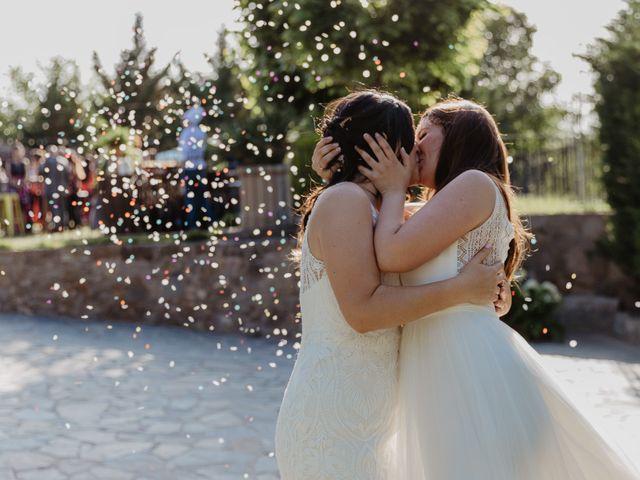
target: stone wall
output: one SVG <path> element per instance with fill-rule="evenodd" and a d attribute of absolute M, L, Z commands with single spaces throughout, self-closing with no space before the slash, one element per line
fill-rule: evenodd
<path fill-rule="evenodd" d="M 559 319 L 572 332 L 580 331 L 610 334 L 640 345 L 640 319 L 636 305 L 638 287 L 608 258 L 599 241 L 606 233 L 607 215 L 588 214 L 584 215 L 552 215 L 531 217 L 529 223 L 535 235 L 534 252 L 524 265 L 530 275 L 539 280 L 548 280 L 556 284 L 565 297 L 557 313 Z"/>
<path fill-rule="evenodd" d="M 581 293 L 597 294 L 622 298 L 629 288 L 629 281 L 616 265 L 601 252 L 597 242 L 605 235 L 607 215 L 587 214 L 583 215 L 538 215 L 529 218 L 529 225 L 536 238 L 532 255 L 523 265 L 530 275 L 539 280 L 548 280 L 557 285 L 564 294 Z"/>
<path fill-rule="evenodd" d="M 295 242 L 288 233 L 279 239 L 272 236 L 223 238 L 215 242 L 186 243 L 181 245 L 105 246 L 16 253 L 0 253 L 0 311 L 45 315 L 60 315 L 82 319 L 124 320 L 138 324 L 173 324 L 207 330 L 269 334 L 276 328 L 294 330 L 298 308 L 297 275 L 287 256 Z"/>
<path fill-rule="evenodd" d="M 291 333 L 297 331 L 298 295 L 295 267 L 288 258 L 295 241 L 291 231 L 273 237 L 267 232 L 260 236 L 233 236 L 220 238 L 215 242 L 196 242 L 177 245 L 107 246 L 0 254 L 0 311 L 128 321 L 138 324 L 161 323 L 228 332 L 241 331 L 265 335 L 284 329 Z M 536 252 L 525 264 L 530 274 L 541 280 L 552 280 L 568 297 L 566 319 L 576 318 L 577 325 L 586 325 L 585 312 L 577 315 L 572 303 L 587 311 L 598 311 L 598 317 L 613 316 L 618 301 L 605 301 L 596 299 L 594 294 L 617 298 L 628 281 L 612 263 L 596 252 L 596 243 L 604 232 L 606 218 L 598 215 L 531 216 L 530 223 L 536 235 Z M 593 320 L 613 327 L 614 318 L 599 318 Z M 591 299 L 597 300 L 599 309 L 583 308 Z"/>

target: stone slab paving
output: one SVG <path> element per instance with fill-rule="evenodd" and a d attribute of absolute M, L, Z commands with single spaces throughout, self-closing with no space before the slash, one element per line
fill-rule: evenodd
<path fill-rule="evenodd" d="M 273 435 L 278 406 L 294 360 L 292 345 L 279 345 L 277 341 L 192 331 L 175 327 L 153 327 L 7 315 L 0 315 L 0 480 L 105 480 L 278 479 L 273 450 Z M 640 460 L 640 348 L 602 337 L 579 338 L 576 348 L 557 344 L 536 346 L 576 403 L 636 461 Z"/>

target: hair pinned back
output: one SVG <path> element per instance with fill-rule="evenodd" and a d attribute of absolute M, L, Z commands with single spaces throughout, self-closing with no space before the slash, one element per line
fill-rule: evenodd
<path fill-rule="evenodd" d="M 320 193 L 330 186 L 347 181 L 357 182 L 365 180 L 358 170 L 358 166 L 367 166 L 355 149 L 356 146 L 375 156 L 363 136 L 366 132 L 371 135 L 378 133 L 385 135 L 389 144 L 398 149 L 403 146 L 407 152 L 412 150 L 414 143 L 413 119 L 409 106 L 390 94 L 374 90 L 362 90 L 347 95 L 328 104 L 319 125 L 318 132 L 322 137 L 332 136 L 334 142 L 341 146 L 341 155 L 330 162 L 326 167 L 333 170 L 332 176 L 326 185 L 317 188 L 308 195 L 299 211 L 301 220 L 298 238 L 301 243 L 309 216 Z"/>

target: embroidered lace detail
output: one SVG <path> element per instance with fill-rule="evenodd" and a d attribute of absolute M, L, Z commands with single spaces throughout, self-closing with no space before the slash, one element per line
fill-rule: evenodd
<path fill-rule="evenodd" d="M 494 247 L 492 252 L 485 261 L 486 265 L 498 262 L 504 262 L 507 257 L 511 240 L 514 238 L 514 228 L 509 220 L 508 213 L 505 201 L 499 188 L 494 184 L 496 193 L 496 197 L 494 209 L 490 217 L 481 225 L 475 229 L 469 232 L 459 239 L 457 243 L 457 268 L 459 272 L 488 242 L 493 243 Z"/>
<path fill-rule="evenodd" d="M 305 231 L 303 243 L 301 248 L 300 271 L 300 293 L 302 294 L 306 292 L 313 284 L 322 279 L 326 270 L 324 263 L 313 256 L 308 245 L 307 235 Z"/>
<path fill-rule="evenodd" d="M 306 237 L 301 244 L 301 292 L 300 305 L 302 317 L 302 334 L 298 356 L 281 405 L 275 432 L 275 449 L 281 480 L 393 480 L 401 477 L 395 476 L 393 468 L 396 457 L 394 434 L 400 336 L 400 328 L 382 329 L 360 334 L 351 327 L 340 310 L 337 300 L 326 275 L 324 263 L 312 255 Z M 311 220 L 311 232 L 315 226 Z"/>
<path fill-rule="evenodd" d="M 325 264 L 311 253 L 308 241 L 308 231 L 305 233 L 301 249 L 300 268 L 300 293 L 301 295 L 310 289 L 313 285 L 324 277 L 326 271 Z M 373 206 L 371 206 L 374 225 L 377 220 L 378 213 Z"/>

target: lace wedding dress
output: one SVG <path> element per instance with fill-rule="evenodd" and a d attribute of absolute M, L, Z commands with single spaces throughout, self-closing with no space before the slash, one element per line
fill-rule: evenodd
<path fill-rule="evenodd" d="M 639 478 L 571 403 L 542 365 L 539 356 L 522 337 L 498 319 L 492 306 L 464 304 L 430 315 L 403 328 L 399 365 L 398 456 L 401 469 L 394 477 L 404 480 L 615 480 Z M 488 262 L 505 261 L 513 234 L 503 197 L 496 185 L 496 201 L 493 213 L 486 222 L 454 243 L 437 257 L 412 272 L 400 275 L 402 285 L 420 285 L 452 277 L 488 242 L 494 243 L 494 251 Z"/>
<path fill-rule="evenodd" d="M 394 418 L 397 386 L 397 365 L 400 335 L 399 329 L 395 328 L 361 334 L 352 329 L 341 313 L 323 264 L 311 254 L 305 234 L 301 255 L 301 274 L 300 299 L 302 318 L 302 332 L 301 347 L 283 399 L 276 426 L 276 455 L 282 480 L 396 480 L 392 475 Z M 378 212 L 371 206 L 375 221 Z"/>

